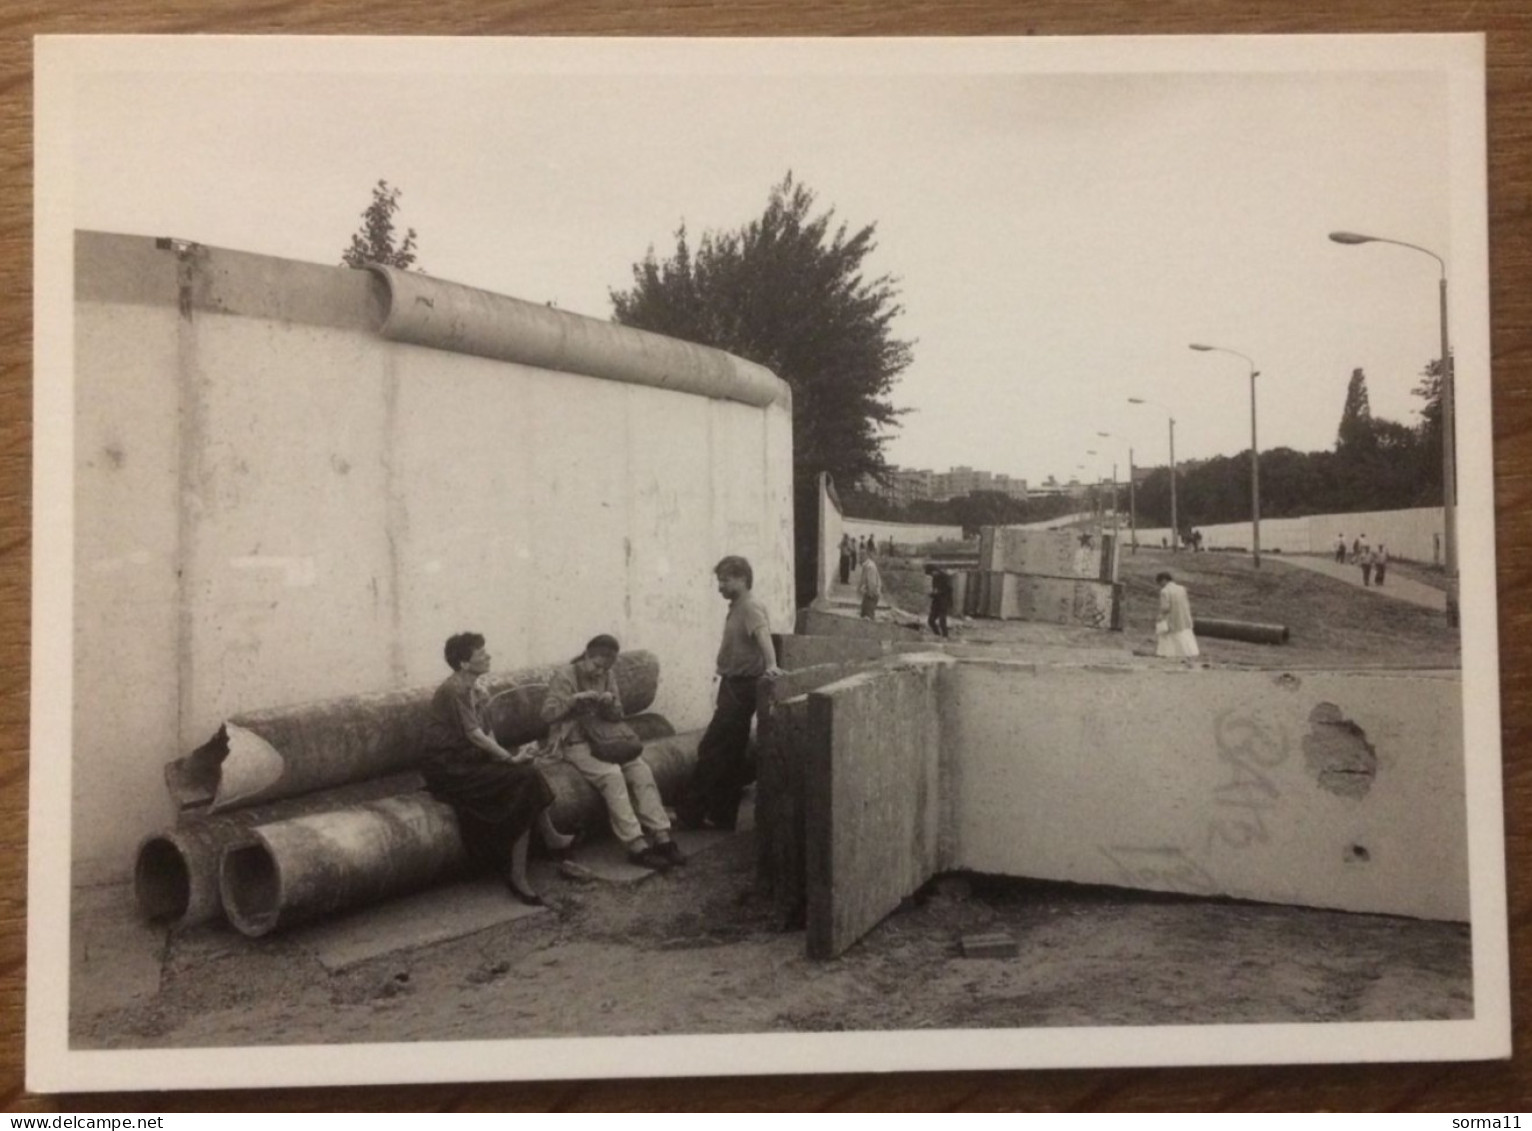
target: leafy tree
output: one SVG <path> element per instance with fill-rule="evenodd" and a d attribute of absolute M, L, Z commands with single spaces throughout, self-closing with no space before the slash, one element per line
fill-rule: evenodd
<path fill-rule="evenodd" d="M 1337 435 L 1337 452 L 1354 451 L 1370 447 L 1372 442 L 1372 421 L 1364 371 L 1357 367 L 1352 373 L 1347 389 Z"/>
<path fill-rule="evenodd" d="M 800 601 L 813 597 L 817 474 L 825 470 L 841 485 L 859 484 L 866 475 L 883 482 L 887 474 L 881 430 L 896 426 L 901 412 L 888 400 L 895 380 L 911 361 L 912 343 L 894 337 L 893 322 L 902 312 L 895 277 L 885 274 L 869 279 L 862 274 L 866 258 L 876 249 L 873 223 L 851 232 L 844 222 L 834 227 L 834 209 L 813 215 L 815 195 L 789 174 L 770 191 L 764 214 L 733 231 L 705 232 L 693 250 L 684 224 L 677 230 L 675 251 L 662 261 L 652 249 L 632 268 L 633 288 L 610 291 L 616 322 L 721 349 L 769 368 L 790 385 L 793 395 L 794 494 L 797 589 Z"/>
<path fill-rule="evenodd" d="M 1424 483 L 1422 494 L 1425 501 L 1419 505 L 1440 505 L 1442 497 L 1441 479 L 1443 462 L 1442 419 L 1442 368 L 1440 359 L 1432 359 L 1421 372 L 1421 382 L 1411 391 L 1424 399 L 1425 404 L 1421 410 L 1421 421 L 1417 428 L 1422 476 Z"/>
<path fill-rule="evenodd" d="M 736 230 L 705 233 L 693 250 L 684 224 L 676 233 L 676 248 L 668 258 L 658 259 L 653 249 L 634 268 L 631 290 L 611 290 L 615 321 L 725 350 L 773 370 L 793 388 L 794 473 L 801 483 L 826 470 L 839 484 L 859 483 L 864 476 L 885 477 L 882 429 L 897 426 L 900 413 L 888 400 L 895 380 L 911 361 L 911 344 L 893 336 L 893 321 L 902 313 L 894 276 L 863 277 L 864 263 L 876 247 L 873 223 L 851 232 L 845 223 L 834 226 L 834 209 L 813 215 L 815 195 L 790 174 L 771 190 L 764 213 Z"/>
<path fill-rule="evenodd" d="M 350 246 L 342 253 L 342 264 L 357 269 L 369 263 L 383 264 L 405 270 L 415 268 L 416 230 L 408 227 L 401 243 L 396 241 L 395 216 L 400 206 L 398 201 L 403 191 L 380 179 L 372 190 L 372 201 L 362 214 L 362 226 L 352 237 Z"/>

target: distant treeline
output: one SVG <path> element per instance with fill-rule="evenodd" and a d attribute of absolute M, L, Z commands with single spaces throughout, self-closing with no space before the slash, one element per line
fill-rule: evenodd
<path fill-rule="evenodd" d="M 1264 450 L 1260 456 L 1260 515 L 1271 518 L 1437 506 L 1442 502 L 1442 461 L 1439 364 L 1432 360 L 1414 392 L 1426 400 L 1416 427 L 1371 417 L 1362 369 L 1352 371 L 1334 450 L 1303 453 L 1287 447 Z M 845 493 L 846 514 L 886 520 L 961 525 L 970 533 L 985 525 L 1036 522 L 1109 504 L 1110 486 L 1088 487 L 1081 498 L 1039 497 L 1020 500 L 987 491 L 941 502 L 918 501 L 902 507 L 858 490 Z M 1177 521 L 1184 532 L 1196 526 L 1247 520 L 1251 513 L 1250 451 L 1177 466 Z M 1170 526 L 1170 470 L 1161 466 L 1139 481 L 1134 499 L 1139 526 Z M 1118 487 L 1118 503 L 1124 510 L 1130 505 L 1126 482 Z"/>
<path fill-rule="evenodd" d="M 943 501 L 920 500 L 901 507 L 879 496 L 854 489 L 843 492 L 842 500 L 846 515 L 860 518 L 924 524 L 961 526 L 970 537 L 982 526 L 1039 522 L 1088 509 L 1092 504 L 1090 499 L 1053 496 L 1016 499 L 999 492 L 977 492 Z"/>

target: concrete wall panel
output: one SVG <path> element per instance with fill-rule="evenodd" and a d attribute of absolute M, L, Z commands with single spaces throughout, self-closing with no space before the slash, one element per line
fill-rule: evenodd
<path fill-rule="evenodd" d="M 925 524 L 902 523 L 889 521 L 846 517 L 844 521 L 844 531 L 859 539 L 864 538 L 869 534 L 873 535 L 880 553 L 891 536 L 897 546 L 908 548 L 921 544 L 939 541 L 960 542 L 964 540 L 962 527 L 957 525 Z"/>
<path fill-rule="evenodd" d="M 74 669 L 72 798 L 77 816 L 71 827 L 76 856 L 93 845 L 102 819 L 121 809 L 142 815 L 147 827 L 165 824 L 173 809 L 155 767 L 179 753 L 172 744 L 178 729 L 182 612 L 177 579 L 180 540 L 178 419 L 181 389 L 163 376 L 176 371 L 180 324 L 174 306 L 134 307 L 83 302 L 77 306 L 75 330 L 79 377 L 75 385 Z M 126 684 L 156 693 L 126 693 Z M 35 624 L 34 633 L 53 631 L 47 624 Z"/>
<path fill-rule="evenodd" d="M 1100 539 L 1091 535 L 1086 539 L 1078 529 L 1058 531 L 999 526 L 982 528 L 978 569 L 1063 578 L 1098 579 L 1102 576 L 1103 547 Z"/>
<path fill-rule="evenodd" d="M 982 872 L 1465 921 L 1468 904 L 1460 680 L 1451 675 L 1068 669 L 966 661 L 950 676 L 949 743 L 955 775 L 954 866 Z"/>
<path fill-rule="evenodd" d="M 817 487 L 817 517 L 818 551 L 816 558 L 816 596 L 828 597 L 832 583 L 839 583 L 840 545 L 843 536 L 846 532 L 845 519 L 836 495 L 832 492 L 830 478 L 827 473 L 820 473 Z"/>
<path fill-rule="evenodd" d="M 168 819 L 161 769 L 238 711 L 420 684 L 445 675 L 441 641 L 464 628 L 485 632 L 499 669 L 565 660 L 601 630 L 660 655 L 664 675 L 655 707 L 684 730 L 706 722 L 713 660 L 726 609 L 709 571 L 724 553 L 746 553 L 756 567 L 756 591 L 780 630 L 793 618 L 790 398 L 783 384 L 766 406 L 387 341 L 376 333 L 377 283 L 366 273 L 131 237 L 80 233 L 77 305 L 76 859 L 90 876 L 127 873 L 135 843 Z"/>
<path fill-rule="evenodd" d="M 779 666 L 790 671 L 826 664 L 864 662 L 879 659 L 887 653 L 887 642 L 879 639 L 840 636 L 788 634 L 778 637 L 776 646 Z"/>
<path fill-rule="evenodd" d="M 1437 564 L 1441 561 L 1442 508 L 1438 507 L 1309 516 L 1290 519 L 1261 519 L 1262 552 L 1305 553 L 1331 553 L 1336 536 L 1343 533 L 1348 544 L 1360 534 L 1367 534 L 1370 545 L 1387 544 L 1392 557 Z M 1196 526 L 1203 535 L 1205 549 L 1249 549 L 1252 543 L 1250 522 Z M 1138 530 L 1139 544 L 1157 546 L 1169 535 L 1168 528 L 1151 528 Z"/>
<path fill-rule="evenodd" d="M 380 443 L 383 415 L 378 346 L 358 332 L 198 312 L 184 327 L 190 343 L 182 362 L 199 404 L 183 418 L 181 439 L 185 474 L 182 594 L 190 615 L 189 649 L 181 670 L 182 736 L 210 734 L 225 717 L 239 711 L 387 686 L 396 680 L 390 648 L 372 646 L 392 635 L 391 579 L 376 566 L 388 558 L 387 481 Z"/>
<path fill-rule="evenodd" d="M 1111 583 L 1006 574 L 1002 617 L 1047 623 L 1079 625 L 1104 630 L 1110 629 L 1114 624 L 1115 590 Z"/>
<path fill-rule="evenodd" d="M 827 747 L 828 755 L 813 757 L 805 767 L 808 946 L 809 957 L 829 958 L 842 952 L 934 875 L 939 863 L 942 803 L 939 691 L 942 672 L 954 662 L 944 657 L 910 656 L 890 670 L 858 674 L 809 694 L 810 752 Z"/>

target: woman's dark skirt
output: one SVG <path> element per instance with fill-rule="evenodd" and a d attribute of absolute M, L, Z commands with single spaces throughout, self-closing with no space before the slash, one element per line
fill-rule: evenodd
<path fill-rule="evenodd" d="M 430 794 L 450 805 L 456 813 L 465 847 L 471 856 L 503 877 L 510 875 L 512 846 L 520 836 L 530 830 L 538 815 L 555 800 L 551 788 L 533 764 L 508 764 L 475 747 L 466 748 L 434 754 L 423 763 L 421 771 Z"/>

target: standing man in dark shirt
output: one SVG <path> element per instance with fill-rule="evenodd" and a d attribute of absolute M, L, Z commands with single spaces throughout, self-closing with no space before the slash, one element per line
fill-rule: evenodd
<path fill-rule="evenodd" d="M 948 618 L 953 598 L 951 577 L 944 568 L 937 567 L 932 574 L 931 580 L 930 611 L 928 618 L 928 624 L 934 634 L 946 639 L 949 635 Z"/>
<path fill-rule="evenodd" d="M 717 659 L 718 688 L 714 715 L 699 744 L 697 769 L 677 809 L 677 823 L 685 829 L 712 828 L 731 830 L 735 827 L 742 793 L 751 778 L 747 747 L 756 706 L 756 684 L 761 677 L 779 675 L 767 611 L 753 596 L 753 570 L 745 558 L 731 555 L 722 559 L 714 568 L 719 594 L 730 602 Z"/>

